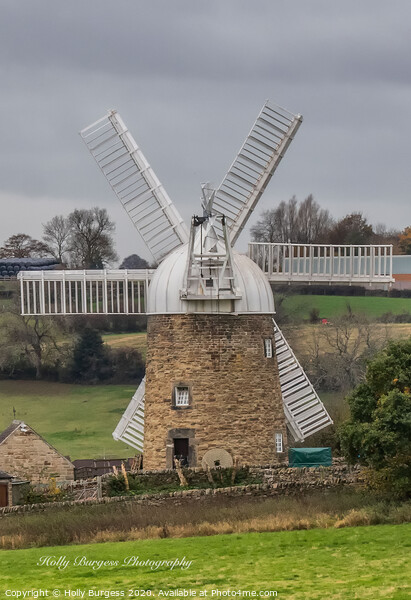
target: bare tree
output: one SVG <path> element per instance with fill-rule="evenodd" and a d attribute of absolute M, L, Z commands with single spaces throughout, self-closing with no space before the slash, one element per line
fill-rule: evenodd
<path fill-rule="evenodd" d="M 61 264 L 65 264 L 68 259 L 68 255 L 70 248 L 70 226 L 69 219 L 61 215 L 59 215 L 54 217 L 49 221 L 43 225 L 43 239 L 47 246 L 51 255 L 58 260 Z"/>
<path fill-rule="evenodd" d="M 336 319 L 332 323 L 312 327 L 310 338 L 305 347 L 301 347 L 301 332 L 295 335 L 291 334 L 293 345 L 314 385 L 325 390 L 340 390 L 346 392 L 354 388 L 365 376 L 367 361 L 382 347 L 387 343 L 388 335 L 387 329 L 378 324 L 368 322 L 366 318 L 354 315 L 348 310 L 346 315 Z"/>
<path fill-rule="evenodd" d="M 301 202 L 298 211 L 298 224 L 297 241 L 301 243 L 305 243 L 309 244 L 321 241 L 325 241 L 328 233 L 332 225 L 332 219 L 328 210 L 322 209 L 310 194 L 305 200 Z"/>
<path fill-rule="evenodd" d="M 26 234 L 20 233 L 11 236 L 7 239 L 2 247 L 0 247 L 0 258 L 35 258 L 47 256 L 49 255 L 49 248 L 42 242 L 34 239 Z"/>
<path fill-rule="evenodd" d="M 0 340 L 0 369 L 8 368 L 11 372 L 23 357 L 35 370 L 36 379 L 40 379 L 46 363 L 55 363 L 56 358 L 64 355 L 66 347 L 57 343 L 57 335 L 58 327 L 53 319 L 36 316 L 25 316 L 20 314 L 20 309 L 17 303 L 2 311 L 4 317 L 2 325 L 2 334 Z"/>
<path fill-rule="evenodd" d="M 278 217 L 276 209 L 263 211 L 260 218 L 255 225 L 251 227 L 251 232 L 252 240 L 256 242 L 261 242 L 274 243 L 279 241 L 278 230 Z"/>
<path fill-rule="evenodd" d="M 114 249 L 114 242 L 111 234 L 115 231 L 115 225 L 110 219 L 106 210 L 96 207 L 92 209 L 88 210 L 75 210 L 68 217 L 68 221 L 70 228 L 70 261 L 73 267 L 90 269 L 97 268 L 103 268 L 108 265 L 117 260 L 117 255 Z"/>
<path fill-rule="evenodd" d="M 329 231 L 333 222 L 327 209 L 322 209 L 310 194 L 305 200 L 299 203 L 294 195 L 288 202 L 281 202 L 277 208 L 264 211 L 259 220 L 251 229 L 252 239 L 257 242 L 302 243 L 306 243 L 325 242 Z"/>

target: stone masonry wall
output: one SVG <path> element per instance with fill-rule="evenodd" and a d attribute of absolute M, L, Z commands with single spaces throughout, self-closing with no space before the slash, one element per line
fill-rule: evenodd
<path fill-rule="evenodd" d="M 60 455 L 57 451 L 47 444 L 43 439 L 30 429 L 24 432 L 17 428 L 0 446 L 0 467 L 12 475 L 34 482 L 47 482 L 51 476 L 56 476 L 56 479 L 69 480 L 74 479 L 74 467 L 69 460 Z"/>
<path fill-rule="evenodd" d="M 0 516 L 9 514 L 31 512 L 58 509 L 62 507 L 85 505 L 126 503 L 139 504 L 150 506 L 166 506 L 171 510 L 176 506 L 186 503 L 201 502 L 216 496 L 227 498 L 250 496 L 258 498 L 299 495 L 316 491 L 324 491 L 346 487 L 363 489 L 364 483 L 363 469 L 358 466 L 350 467 L 346 465 L 341 465 L 330 467 L 304 468 L 287 468 L 282 465 L 267 469 L 251 468 L 257 473 L 262 475 L 266 483 L 242 486 L 233 486 L 226 488 L 189 489 L 178 491 L 155 494 L 145 494 L 134 496 L 125 496 L 105 497 L 99 500 L 66 501 L 53 503 L 37 504 L 0 508 Z"/>
<path fill-rule="evenodd" d="M 205 452 L 214 448 L 224 449 L 241 464 L 268 464 L 284 460 L 287 450 L 287 434 L 274 347 L 273 323 L 269 315 L 222 315 L 150 315 L 148 323 L 146 376 L 144 469 L 162 469 L 172 467 L 173 438 L 189 438 L 190 447 L 189 466 L 200 466 Z M 173 390 L 176 385 L 188 386 L 190 391 L 190 407 L 177 409 L 173 404 Z M 266 358 L 264 354 L 264 338 L 273 339 L 273 358 Z M 275 433 L 283 434 L 284 452 L 277 456 L 275 445 Z"/>

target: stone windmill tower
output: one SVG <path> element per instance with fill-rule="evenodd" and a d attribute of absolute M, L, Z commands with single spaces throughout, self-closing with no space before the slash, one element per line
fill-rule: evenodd
<path fill-rule="evenodd" d="M 81 136 L 154 257 L 160 263 L 155 272 L 132 271 L 67 271 L 62 274 L 22 275 L 22 311 L 35 314 L 145 312 L 148 316 L 146 375 L 112 436 L 144 452 L 144 468 L 149 469 L 173 467 L 175 456 L 188 465 L 231 465 L 235 456 L 243 464 L 269 464 L 283 457 L 288 445 L 288 434 L 301 440 L 331 423 L 331 419 L 274 321 L 274 301 L 270 285 L 261 269 L 249 258 L 235 251 L 233 247 L 303 119 L 268 102 L 263 107 L 243 145 L 219 187 L 202 186 L 202 212 L 193 217 L 188 229 L 120 117 L 114 111 L 81 132 Z M 140 286 L 145 277 L 145 295 L 140 298 Z"/>

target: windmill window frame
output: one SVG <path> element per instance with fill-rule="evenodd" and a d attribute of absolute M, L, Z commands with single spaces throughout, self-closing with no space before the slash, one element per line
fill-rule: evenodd
<path fill-rule="evenodd" d="M 273 342 L 272 338 L 264 338 L 264 356 L 269 359 L 273 358 Z"/>
<path fill-rule="evenodd" d="M 277 454 L 285 452 L 284 451 L 283 438 L 283 434 L 280 432 L 276 432 L 275 435 L 275 446 Z"/>
<path fill-rule="evenodd" d="M 191 389 L 190 385 L 183 383 L 178 383 L 173 386 L 172 408 L 177 409 L 185 409 L 190 408 L 191 404 Z"/>

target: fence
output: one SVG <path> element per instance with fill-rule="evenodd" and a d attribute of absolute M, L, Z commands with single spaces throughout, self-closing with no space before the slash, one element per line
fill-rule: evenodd
<path fill-rule="evenodd" d="M 384 283 L 391 284 L 393 280 L 393 262 L 392 245 L 321 245 L 282 243 L 268 243 L 250 242 L 248 248 L 248 255 L 263 271 L 271 282 L 295 282 L 308 283 L 313 282 L 330 283 Z"/>
<path fill-rule="evenodd" d="M 146 302 L 149 282 L 154 270 L 127 270 L 29 271 L 19 273 L 21 298 L 21 314 L 36 315 L 77 314 L 140 314 L 146 312 Z"/>

